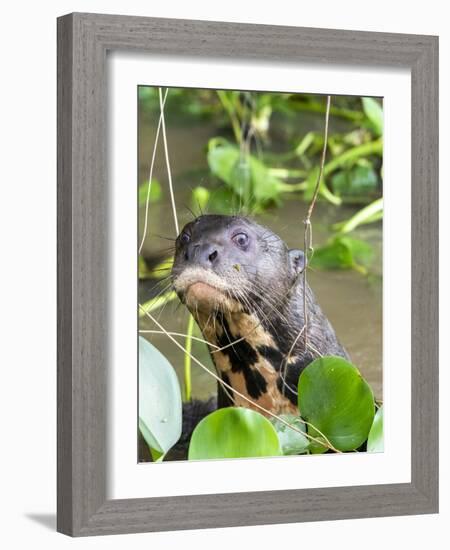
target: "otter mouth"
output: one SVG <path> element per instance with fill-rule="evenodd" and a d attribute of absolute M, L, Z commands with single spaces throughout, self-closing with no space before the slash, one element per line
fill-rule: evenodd
<path fill-rule="evenodd" d="M 224 292 L 209 284 L 201 280 L 192 283 L 188 286 L 184 294 L 186 303 L 189 305 L 200 304 L 204 306 L 207 306 L 212 309 L 216 304 L 223 301 L 226 296 Z"/>
<path fill-rule="evenodd" d="M 174 281 L 175 290 L 185 304 L 191 309 L 198 309 L 208 311 L 219 308 L 224 308 L 232 311 L 236 310 L 238 303 L 234 299 L 230 297 L 230 290 L 228 286 L 220 276 L 213 272 L 200 268 L 187 268 L 178 275 Z"/>

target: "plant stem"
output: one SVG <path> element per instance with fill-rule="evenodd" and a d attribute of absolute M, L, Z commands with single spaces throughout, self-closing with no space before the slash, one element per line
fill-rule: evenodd
<path fill-rule="evenodd" d="M 144 317 L 146 313 L 149 313 L 158 309 L 167 303 L 177 298 L 177 294 L 173 291 L 170 291 L 149 300 L 140 306 L 141 308 L 139 315 L 140 318 Z"/>
<path fill-rule="evenodd" d="M 304 325 L 304 348 L 306 353 L 308 345 L 308 318 L 306 290 L 307 290 L 307 278 L 306 274 L 308 265 L 308 252 L 312 251 L 312 236 L 311 217 L 318 195 L 323 175 L 327 148 L 329 121 L 331 100 L 331 96 L 329 94 L 327 97 L 325 117 L 324 140 L 319 170 L 315 187 L 312 199 L 308 209 L 306 217 L 304 221 L 304 242 L 305 266 L 303 270 L 303 303 Z"/>
<path fill-rule="evenodd" d="M 364 115 L 358 111 L 337 107 L 332 107 L 330 111 L 330 115 L 341 117 L 356 122 L 360 122 L 364 119 Z M 318 113 L 325 113 L 326 109 L 321 103 L 313 101 L 309 101 L 307 102 L 303 101 L 301 102 L 294 102 L 293 105 L 296 110 L 302 111 L 306 111 Z"/>
<path fill-rule="evenodd" d="M 150 200 L 152 181 L 152 177 L 156 154 L 160 131 L 162 124 L 163 115 L 164 111 L 163 111 L 167 97 L 168 93 L 168 89 L 166 89 L 162 104 L 162 110 L 160 110 L 160 114 L 157 126 L 155 138 L 152 155 L 151 159 L 150 168 L 148 179 L 148 185 L 146 198 L 145 205 L 145 210 L 144 225 L 142 237 L 138 250 L 139 254 L 141 253 L 147 234 L 149 206 Z"/>
<path fill-rule="evenodd" d="M 160 109 L 161 115 L 161 126 L 164 149 L 167 171 L 168 182 L 172 208 L 173 216 L 176 233 L 177 237 L 179 233 L 179 227 L 177 217 L 177 212 L 173 187 L 171 172 L 167 139 L 165 121 L 164 110 L 164 106 L 162 93 L 162 89 L 159 88 Z"/>
<path fill-rule="evenodd" d="M 291 184 L 282 182 L 278 183 L 277 187 L 280 192 L 288 192 L 286 193 L 293 192 L 304 191 L 307 187 L 307 183 L 303 181 L 302 182 L 294 183 Z"/>
<path fill-rule="evenodd" d="M 363 156 L 374 154 L 381 154 L 383 149 L 383 143 L 381 138 L 352 148 L 333 159 L 326 164 L 323 169 L 323 175 L 328 175 L 338 168 L 350 161 L 354 161 Z"/>
<path fill-rule="evenodd" d="M 337 223 L 333 225 L 333 229 L 337 230 L 342 233 L 348 233 L 352 231 L 360 225 L 372 223 L 383 218 L 383 199 L 379 198 L 360 210 L 346 221 Z"/>
<path fill-rule="evenodd" d="M 276 177 L 283 179 L 299 177 L 305 177 L 308 173 L 304 170 L 297 169 L 275 168 L 269 168 L 268 170 L 270 174 Z"/>
<path fill-rule="evenodd" d="M 184 366 L 185 401 L 190 401 L 191 399 L 192 384 L 191 377 L 191 358 L 192 342 L 193 338 L 192 337 L 194 326 L 194 318 L 190 313 L 186 333 L 185 345 Z"/>
<path fill-rule="evenodd" d="M 225 91 L 221 90 L 217 90 L 217 94 L 225 110 L 227 111 L 237 143 L 240 144 L 242 139 L 241 129 L 238 117 L 236 116 L 235 109 L 228 97 Z"/>

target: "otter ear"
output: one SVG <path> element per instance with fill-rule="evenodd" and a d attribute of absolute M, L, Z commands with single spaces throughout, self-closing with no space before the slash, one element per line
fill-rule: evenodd
<path fill-rule="evenodd" d="M 299 249 L 290 249 L 289 252 L 289 257 L 291 269 L 294 275 L 298 275 L 304 270 L 305 266 L 305 256 L 303 251 Z"/>

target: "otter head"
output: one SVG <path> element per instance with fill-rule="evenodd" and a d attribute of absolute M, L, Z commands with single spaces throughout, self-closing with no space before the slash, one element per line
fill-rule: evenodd
<path fill-rule="evenodd" d="M 269 316 L 269 308 L 276 309 L 275 303 L 286 299 L 304 266 L 304 254 L 299 250 L 289 250 L 284 242 L 268 229 L 247 218 L 239 216 L 211 215 L 203 215 L 190 222 L 184 227 L 176 240 L 176 250 L 172 273 L 175 290 L 180 298 L 192 312 L 201 311 L 208 314 L 216 310 L 232 314 L 251 310 L 259 318 L 258 310 Z"/>

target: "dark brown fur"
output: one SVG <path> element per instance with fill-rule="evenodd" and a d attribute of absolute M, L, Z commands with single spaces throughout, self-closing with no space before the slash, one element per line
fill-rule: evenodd
<path fill-rule="evenodd" d="M 212 344 L 211 355 L 223 380 L 240 394 L 228 391 L 219 385 L 218 406 L 236 405 L 248 407 L 261 411 L 260 407 L 277 414 L 297 411 L 297 384 L 300 373 L 312 360 L 321 355 L 348 356 L 339 342 L 331 325 L 319 306 L 310 288 L 306 287 L 308 319 L 306 348 L 304 334 L 298 337 L 304 326 L 302 271 L 304 267 L 304 254 L 299 250 L 289 250 L 284 242 L 268 229 L 245 217 L 207 215 L 198 218 L 184 227 L 177 240 L 175 260 L 172 272 L 175 290 L 194 316 L 206 340 Z"/>

